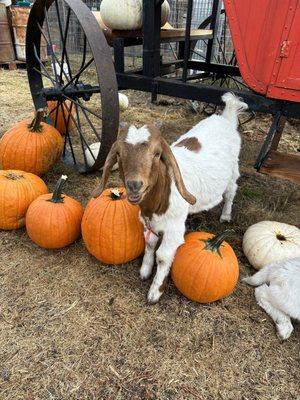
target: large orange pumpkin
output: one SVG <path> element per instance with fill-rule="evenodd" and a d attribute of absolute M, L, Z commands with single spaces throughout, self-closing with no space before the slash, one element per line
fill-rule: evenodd
<path fill-rule="evenodd" d="M 83 214 L 83 209 L 80 203 L 74 199 L 68 196 L 62 194 L 62 190 L 67 177 L 63 175 L 57 183 L 53 193 L 39 196 L 29 207 L 26 216 L 26 227 L 28 235 L 35 243 L 41 247 L 49 249 L 56 249 L 64 247 L 72 243 L 79 237 L 81 229 L 81 222 Z"/>
<path fill-rule="evenodd" d="M 25 225 L 25 215 L 29 206 L 39 195 L 47 193 L 48 191 L 47 187 L 43 180 L 37 176 L 23 171 L 13 170 L 0 170 L 0 229 L 8 230 L 17 229 Z"/>
<path fill-rule="evenodd" d="M 57 130 L 63 135 L 65 135 L 67 131 L 66 127 L 68 127 L 68 131 L 73 127 L 74 123 L 73 124 L 73 119 L 75 112 L 75 108 L 71 106 L 71 101 L 67 100 L 61 104 L 59 104 L 59 106 L 57 101 L 48 101 L 47 104 L 49 111 L 49 116 L 53 122 Z M 71 113 L 72 117 L 68 115 Z"/>
<path fill-rule="evenodd" d="M 231 246 L 222 239 L 229 233 L 226 231 L 221 234 L 216 236 L 211 233 L 203 232 L 196 232 L 185 235 L 185 242 L 177 251 L 171 270 L 171 275 L 175 285 L 181 293 L 191 300 L 203 303 L 209 303 L 228 296 L 233 290 L 238 280 L 239 272 L 238 260 Z"/>
<path fill-rule="evenodd" d="M 47 172 L 58 160 L 62 154 L 63 146 L 63 140 L 59 132 L 51 125 L 42 122 L 43 110 L 38 110 L 33 121 L 28 120 L 24 120 L 18 123 L 3 135 L 0 141 L 0 169 L 16 169 L 33 173 L 37 175 L 41 175 Z"/>
<path fill-rule="evenodd" d="M 118 189 L 106 189 L 100 197 L 91 199 L 88 204 L 84 213 L 82 224 L 82 235 L 86 246 L 89 252 L 102 262 L 109 264 L 122 264 L 130 261 L 138 257 L 144 250 L 144 241 L 143 228 L 139 218 L 139 207 L 129 203 L 126 198 L 126 193 L 124 188 Z"/>

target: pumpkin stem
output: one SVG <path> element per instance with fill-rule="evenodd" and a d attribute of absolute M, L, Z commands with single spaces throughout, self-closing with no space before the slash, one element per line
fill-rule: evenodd
<path fill-rule="evenodd" d="M 28 125 L 28 129 L 32 132 L 41 132 L 42 130 L 42 128 L 41 123 L 43 118 L 44 112 L 44 110 L 42 109 L 38 109 L 34 118 L 30 124 Z"/>
<path fill-rule="evenodd" d="M 55 203 L 63 203 L 64 199 L 63 201 L 64 197 L 62 195 L 62 190 L 64 186 L 67 179 L 67 177 L 66 175 L 62 175 L 57 182 L 54 189 L 53 193 L 52 198 L 47 201 L 49 201 Z"/>
<path fill-rule="evenodd" d="M 218 235 L 216 235 L 212 238 L 207 240 L 205 240 L 205 249 L 214 252 L 218 252 L 219 256 L 220 255 L 220 251 L 219 250 L 221 245 L 225 238 L 231 235 L 236 232 L 232 229 L 228 229 Z"/>
<path fill-rule="evenodd" d="M 110 196 L 112 200 L 120 200 L 123 194 L 118 188 L 115 188 L 110 190 Z"/>

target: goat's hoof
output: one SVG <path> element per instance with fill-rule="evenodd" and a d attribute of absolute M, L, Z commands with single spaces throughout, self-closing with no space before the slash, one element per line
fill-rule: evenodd
<path fill-rule="evenodd" d="M 158 291 L 154 290 L 156 291 L 150 289 L 149 293 L 148 294 L 147 299 L 149 304 L 156 304 L 159 300 L 162 294 L 162 293 L 157 290 Z"/>
<path fill-rule="evenodd" d="M 144 281 L 150 278 L 151 274 L 152 274 L 152 267 L 150 270 L 149 267 L 145 268 L 146 267 L 141 267 L 140 272 L 140 278 L 143 282 Z"/>
<path fill-rule="evenodd" d="M 288 339 L 293 331 L 293 327 L 292 324 L 287 322 L 288 323 L 285 323 L 277 324 L 277 332 L 280 339 L 284 340 Z"/>
<path fill-rule="evenodd" d="M 221 223 L 226 222 L 231 222 L 231 215 L 221 215 L 220 220 Z"/>

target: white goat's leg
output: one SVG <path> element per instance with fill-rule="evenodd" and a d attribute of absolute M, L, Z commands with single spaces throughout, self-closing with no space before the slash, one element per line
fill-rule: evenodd
<path fill-rule="evenodd" d="M 145 239 L 146 243 L 144 256 L 143 258 L 142 265 L 140 269 L 140 277 L 143 281 L 149 278 L 152 272 L 154 264 L 155 258 L 155 249 L 158 241 L 158 237 L 152 233 L 147 240 L 146 236 Z"/>
<path fill-rule="evenodd" d="M 272 303 L 269 295 L 272 291 L 272 287 L 270 287 L 266 284 L 263 284 L 255 289 L 255 296 L 258 303 L 274 321 L 276 325 L 277 331 L 280 338 L 284 340 L 288 339 L 291 334 L 293 330 L 293 325 L 292 325 L 290 317 L 282 311 L 275 307 Z"/>
<path fill-rule="evenodd" d="M 235 172 L 232 179 L 229 183 L 224 194 L 224 198 L 225 202 L 223 207 L 222 212 L 220 219 L 220 222 L 230 222 L 231 220 L 232 207 L 234 198 L 236 194 L 237 188 L 238 187 L 236 183 L 236 181 L 239 175 L 238 171 L 236 172 Z"/>
<path fill-rule="evenodd" d="M 177 248 L 184 242 L 184 236 L 185 228 L 183 222 L 182 227 L 182 231 L 165 231 L 163 237 L 162 243 L 156 253 L 157 271 L 152 283 L 150 289 L 148 293 L 148 301 L 153 304 L 157 302 L 161 296 L 164 291 L 167 280 L 174 257 L 176 253 Z"/>

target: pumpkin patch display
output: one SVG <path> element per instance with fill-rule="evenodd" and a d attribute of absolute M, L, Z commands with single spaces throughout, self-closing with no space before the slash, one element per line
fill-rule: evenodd
<path fill-rule="evenodd" d="M 23 227 L 25 224 L 25 215 L 30 204 L 39 196 L 48 192 L 47 186 L 46 185 L 41 178 L 33 174 L 17 170 L 0 170 L 0 229 L 7 230 L 17 229 Z"/>
<path fill-rule="evenodd" d="M 108 264 L 122 264 L 130 261 L 141 255 L 144 250 L 144 241 L 143 228 L 139 218 L 139 207 L 131 204 L 127 201 L 126 196 L 125 188 L 104 190 L 100 197 L 91 199 L 85 210 L 82 222 L 82 233 L 83 239 L 88 250 L 91 254 L 101 261 Z"/>
<path fill-rule="evenodd" d="M 48 249 L 56 249 L 64 247 L 74 242 L 79 237 L 81 228 L 81 222 L 83 214 L 83 209 L 80 203 L 71 197 L 62 194 L 62 190 L 67 178 L 63 174 L 56 185 L 53 193 L 39 196 L 29 207 L 26 216 L 26 228 L 29 236 L 38 246 Z"/>
<path fill-rule="evenodd" d="M 48 101 L 47 104 L 49 111 L 49 116 L 53 122 L 56 129 L 63 135 L 72 128 L 74 124 L 73 120 L 75 112 L 75 108 L 71 106 L 71 101 L 67 100 L 59 105 L 57 101 Z M 72 117 L 69 114 L 71 113 Z"/>
<path fill-rule="evenodd" d="M 237 258 L 232 248 L 224 239 L 228 235 L 228 230 L 216 236 L 211 233 L 203 232 L 194 232 L 186 235 L 184 244 L 178 248 L 172 267 L 171 272 L 172 280 L 179 291 L 189 299 L 201 303 L 209 303 L 223 298 L 231 294 L 237 282 L 239 275 L 239 268 Z"/>
<path fill-rule="evenodd" d="M 24 120 L 18 123 L 5 133 L 0 140 L 0 168 L 5 169 L 16 169 L 32 173 L 37 175 L 41 175 L 49 171 L 54 164 L 59 160 L 63 150 L 63 140 L 60 133 L 52 126 L 42 121 L 43 115 L 43 110 L 38 110 L 33 120 Z"/>
<path fill-rule="evenodd" d="M 300 229 L 295 226 L 274 221 L 262 221 L 249 227 L 245 233 L 243 239 L 243 251 L 249 262 L 254 268 L 259 269 L 267 265 L 287 259 L 291 258 L 300 257 Z"/>

